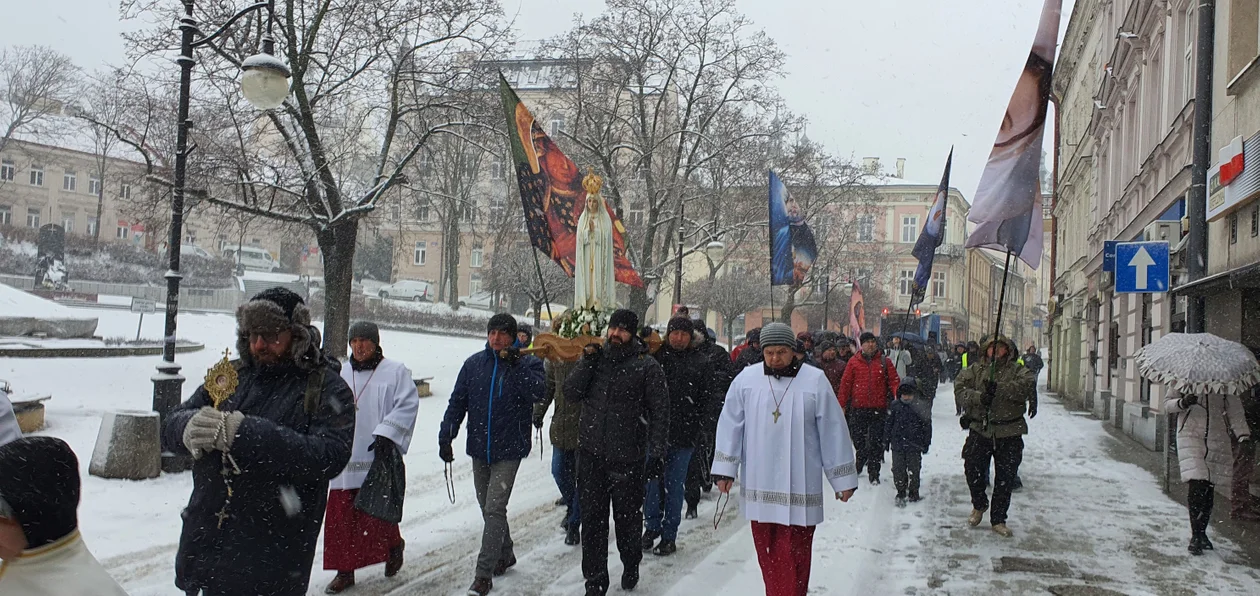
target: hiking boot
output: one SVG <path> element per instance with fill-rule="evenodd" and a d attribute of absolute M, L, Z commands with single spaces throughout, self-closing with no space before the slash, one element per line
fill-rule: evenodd
<path fill-rule="evenodd" d="M 992 526 L 992 530 L 999 535 L 1004 537 L 1009 538 L 1013 536 L 1013 532 L 1009 529 L 1007 525 L 1003 523 L 999 523 Z"/>
<path fill-rule="evenodd" d="M 606 589 L 602 589 L 598 587 L 587 587 L 586 589 L 585 596 L 606 596 Z"/>
<path fill-rule="evenodd" d="M 921 497 L 917 491 L 911 491 L 908 496 L 908 501 L 912 503 L 921 501 Z"/>
<path fill-rule="evenodd" d="M 869 482 L 872 486 L 878 486 L 880 483 L 879 475 L 876 473 L 870 473 L 868 478 Z"/>
<path fill-rule="evenodd" d="M 984 511 L 982 510 L 973 509 L 971 513 L 968 518 L 968 524 L 973 527 L 978 526 L 983 519 Z"/>
<path fill-rule="evenodd" d="M 649 530 L 644 532 L 641 542 L 642 550 L 646 552 L 653 549 L 656 539 L 660 537 L 660 533 Z"/>
<path fill-rule="evenodd" d="M 389 553 L 389 557 L 386 562 L 384 577 L 393 577 L 399 572 L 403 565 L 403 557 L 405 545 L 405 541 L 401 541 L 398 545 L 390 549 Z"/>
<path fill-rule="evenodd" d="M 338 572 L 334 578 L 326 588 L 325 591 L 326 594 L 338 594 L 351 587 L 355 584 L 355 576 L 353 571 L 348 572 Z"/>
<path fill-rule="evenodd" d="M 580 528 L 576 523 L 567 530 L 564 543 L 570 546 L 579 545 L 581 541 L 580 538 Z"/>
<path fill-rule="evenodd" d="M 689 504 L 685 513 L 685 519 L 698 519 L 698 506 L 696 505 Z"/>
<path fill-rule="evenodd" d="M 486 596 L 492 590 L 493 586 L 492 580 L 489 578 L 482 578 L 480 577 L 475 579 L 475 580 L 467 592 L 467 596 Z"/>
<path fill-rule="evenodd" d="M 1012 491 L 1019 491 L 1023 489 L 1023 485 L 1022 481 L 1019 476 L 1015 476 L 1012 485 Z"/>
<path fill-rule="evenodd" d="M 639 580 L 639 570 L 637 565 L 632 568 L 628 568 L 623 571 L 621 582 L 622 589 L 628 591 L 632 590 L 636 587 Z"/>
<path fill-rule="evenodd" d="M 668 556 L 674 554 L 677 550 L 675 541 L 662 540 L 652 552 L 655 556 Z"/>
<path fill-rule="evenodd" d="M 1204 532 L 1199 535 L 1199 540 L 1200 544 L 1204 550 L 1214 550 L 1214 546 L 1207 536 L 1205 532 Z"/>
<path fill-rule="evenodd" d="M 1188 548 L 1189 554 L 1196 556 L 1200 556 L 1204 553 L 1204 548 L 1199 540 L 1197 534 L 1190 539 Z"/>
<path fill-rule="evenodd" d="M 513 555 L 508 558 L 500 561 L 493 571 L 494 576 L 501 576 L 505 574 L 508 569 L 514 566 L 517 562 L 517 558 Z"/>
<path fill-rule="evenodd" d="M 901 508 L 906 507 L 907 501 L 905 494 L 900 494 L 895 497 L 895 503 L 896 507 Z"/>

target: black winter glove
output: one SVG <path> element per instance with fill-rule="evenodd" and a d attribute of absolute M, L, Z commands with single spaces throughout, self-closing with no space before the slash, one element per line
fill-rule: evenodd
<path fill-rule="evenodd" d="M 985 388 L 981 400 L 983 405 L 987 408 L 991 406 L 996 397 L 997 385 L 995 381 L 985 381 Z"/>
<path fill-rule="evenodd" d="M 1187 395 L 1180 398 L 1180 404 L 1182 409 L 1186 409 L 1191 406 L 1197 404 L 1198 400 L 1198 396 L 1194 394 L 1190 394 L 1192 395 Z"/>
<path fill-rule="evenodd" d="M 504 361 L 510 366 L 514 365 L 521 359 L 522 355 L 520 349 L 515 346 L 511 346 L 501 352 Z"/>
<path fill-rule="evenodd" d="M 968 430 L 973 419 L 966 415 L 962 415 L 959 419 L 960 426 L 962 430 Z"/>
<path fill-rule="evenodd" d="M 532 420 L 533 426 L 537 429 L 542 429 L 544 424 L 544 416 L 540 415 L 535 415 Z"/>
<path fill-rule="evenodd" d="M 649 458 L 646 465 L 645 475 L 645 479 L 649 480 L 662 478 L 664 471 L 664 460 L 660 458 Z"/>
<path fill-rule="evenodd" d="M 602 353 L 602 346 L 596 343 L 592 343 L 584 347 L 584 353 L 583 357 L 585 360 L 593 362 L 598 361 Z"/>
<path fill-rule="evenodd" d="M 1028 408 L 1028 415 L 1030 419 L 1035 418 L 1038 412 L 1038 400 L 1035 396 L 1029 401 Z"/>
<path fill-rule="evenodd" d="M 442 460 L 447 463 L 452 463 L 454 460 L 453 450 L 450 443 L 440 444 L 439 455 Z"/>
<path fill-rule="evenodd" d="M 375 436 L 373 444 L 368 449 L 378 456 L 392 445 L 392 441 L 386 437 L 380 436 Z"/>

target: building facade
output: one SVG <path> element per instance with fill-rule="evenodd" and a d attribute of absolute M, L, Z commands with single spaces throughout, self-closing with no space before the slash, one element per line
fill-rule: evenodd
<path fill-rule="evenodd" d="M 1105 241 L 1167 240 L 1175 247 L 1182 238 L 1186 194 L 1189 189 L 1194 80 L 1195 4 L 1188 0 L 1081 1 L 1074 8 L 1056 76 L 1056 95 L 1061 99 L 1059 193 L 1057 251 L 1055 350 L 1051 360 L 1061 363 L 1055 378 L 1062 394 L 1077 398 L 1151 449 L 1162 449 L 1160 432 L 1163 387 L 1152 385 L 1138 375 L 1133 357 L 1145 345 L 1184 324 L 1184 313 L 1167 294 L 1124 294 L 1115 292 L 1113 271 L 1105 271 L 1103 250 Z"/>

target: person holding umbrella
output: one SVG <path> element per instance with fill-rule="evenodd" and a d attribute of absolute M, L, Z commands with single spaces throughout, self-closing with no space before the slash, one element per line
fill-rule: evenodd
<path fill-rule="evenodd" d="M 1190 553 L 1196 556 L 1214 548 L 1206 533 L 1214 504 L 1215 484 L 1232 482 L 1233 454 L 1231 448 L 1231 434 L 1238 443 L 1250 445 L 1251 434 L 1239 395 L 1260 382 L 1260 366 L 1252 352 L 1241 344 L 1206 333 L 1195 334 L 1171 333 L 1142 348 L 1135 359 L 1140 374 L 1152 382 L 1163 384 L 1170 389 L 1164 403 L 1165 412 L 1175 418 L 1181 479 L 1188 484 L 1187 503 L 1191 526 Z"/>

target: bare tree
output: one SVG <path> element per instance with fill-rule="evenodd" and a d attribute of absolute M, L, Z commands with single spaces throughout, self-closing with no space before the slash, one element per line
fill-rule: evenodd
<path fill-rule="evenodd" d="M 763 306 L 768 298 L 768 285 L 752 276 L 740 274 L 743 272 L 734 272 L 719 276 L 711 280 L 697 280 L 684 287 L 684 295 L 690 301 L 698 302 L 722 317 L 725 334 L 729 341 L 734 336 L 733 323 L 738 317 Z"/>
<path fill-rule="evenodd" d="M 552 303 L 572 302 L 574 288 L 573 279 L 568 277 L 559 265 L 544 257 L 536 264 L 534 258 L 534 249 L 526 242 L 511 249 L 499 251 L 493 255 L 489 274 L 484 283 L 484 288 L 490 291 L 511 296 L 523 296 L 530 302 L 535 314 L 535 327 L 539 324 L 544 308 L 544 282 L 546 298 Z M 541 284 L 538 275 L 539 267 L 544 278 Z"/>
<path fill-rule="evenodd" d="M 681 204 L 695 193 L 696 176 L 709 161 L 738 147 L 740 139 L 765 134 L 760 128 L 724 138 L 709 136 L 727 115 L 738 112 L 755 113 L 769 109 L 779 101 L 769 82 L 781 74 L 785 57 L 776 44 L 735 9 L 735 0 L 608 0 L 605 12 L 589 22 L 577 24 L 575 30 L 547 44 L 550 52 L 567 61 L 576 74 L 576 84 L 560 97 L 577 121 L 563 136 L 577 148 L 574 157 L 579 162 L 594 163 L 607 174 L 607 190 L 615 208 L 622 214 L 629 200 L 642 201 L 643 220 L 630 229 L 630 254 L 647 287 L 631 289 L 629 307 L 642 314 L 652 299 L 647 292 L 667 271 L 668 240 L 682 223 L 677 213 Z M 708 240 L 693 243 L 703 249 Z"/>
<path fill-rule="evenodd" d="M 500 8 L 496 0 L 463 0 L 459 2 L 428 2 L 421 0 L 277 0 L 273 23 L 262 10 L 238 20 L 225 34 L 200 51 L 193 84 L 194 110 L 203 114 L 194 135 L 200 171 L 213 182 L 200 191 L 205 202 L 283 222 L 301 223 L 313 230 L 324 259 L 326 296 L 325 343 L 335 355 L 344 354 L 358 224 L 391 190 L 405 181 L 408 168 L 429 140 L 440 134 L 458 134 L 468 126 L 460 116 L 460 96 L 450 91 L 472 86 L 476 62 L 504 43 Z M 242 60 L 259 52 L 260 40 L 274 25 L 277 54 L 292 69 L 291 94 L 281 108 L 260 114 L 242 101 L 237 84 Z M 163 56 L 179 45 L 176 33 L 166 26 L 127 35 L 130 54 L 138 58 Z M 130 19 L 145 14 L 177 14 L 181 5 L 173 0 L 123 0 L 123 14 Z M 208 2 L 197 5 L 205 23 L 225 23 L 234 14 L 235 2 Z M 232 194 L 218 190 L 225 185 L 251 186 L 259 192 Z"/>
<path fill-rule="evenodd" d="M 62 113 L 66 105 L 75 95 L 77 69 L 67 56 L 51 48 L 43 46 L 12 46 L 0 49 L 0 111 L 0 151 L 4 150 L 13 135 L 28 132 L 34 132 L 50 117 Z"/>

